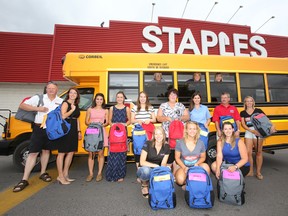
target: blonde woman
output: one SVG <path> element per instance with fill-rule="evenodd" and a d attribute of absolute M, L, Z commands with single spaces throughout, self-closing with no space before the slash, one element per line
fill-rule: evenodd
<path fill-rule="evenodd" d="M 210 171 L 209 165 L 205 163 L 206 157 L 205 146 L 202 140 L 200 140 L 200 127 L 196 122 L 188 121 L 185 126 L 185 134 L 183 139 L 176 141 L 175 156 L 175 160 L 178 166 L 176 166 L 175 178 L 178 185 L 184 185 L 186 181 L 187 173 L 188 169 L 193 166 L 200 166 L 206 170 L 209 175 Z"/>
<path fill-rule="evenodd" d="M 263 155 L 262 153 L 263 141 L 264 140 L 259 137 L 260 134 L 254 128 L 251 121 L 251 116 L 256 113 L 264 113 L 261 109 L 257 108 L 255 108 L 255 102 L 253 97 L 249 96 L 246 96 L 244 100 L 244 110 L 240 112 L 241 119 L 241 123 L 242 127 L 246 130 L 245 135 L 245 143 L 247 148 L 248 156 L 248 160 L 250 164 L 250 168 L 249 172 L 246 176 L 252 176 L 254 175 L 253 166 L 253 155 L 252 157 L 253 150 L 253 146 L 254 146 L 256 154 L 256 177 L 260 180 L 264 179 L 261 173 L 261 170 L 263 162 Z M 258 136 L 258 140 L 257 142 L 257 138 Z"/>
<path fill-rule="evenodd" d="M 238 168 L 242 171 L 243 176 L 247 175 L 250 169 L 250 165 L 248 161 L 248 159 L 247 150 L 244 142 L 239 138 L 235 136 L 234 127 L 233 129 L 233 124 L 229 122 L 225 122 L 224 124 L 223 122 L 221 137 L 217 142 L 217 154 L 216 161 L 212 163 L 211 168 L 212 170 L 215 174 L 217 179 L 219 179 L 220 175 L 220 167 L 223 161 L 231 165 L 228 169 L 228 171 L 233 172 Z"/>

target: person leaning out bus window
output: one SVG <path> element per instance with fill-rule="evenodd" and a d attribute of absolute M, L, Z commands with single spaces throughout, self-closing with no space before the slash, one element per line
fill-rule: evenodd
<path fill-rule="evenodd" d="M 260 109 L 255 107 L 255 102 L 253 97 L 249 96 L 246 96 L 244 100 L 244 110 L 240 112 L 241 120 L 242 127 L 246 130 L 245 135 L 245 143 L 247 147 L 248 154 L 248 158 L 250 165 L 250 170 L 247 176 L 252 176 L 254 175 L 253 164 L 253 154 L 252 156 L 253 147 L 253 145 L 256 150 L 256 175 L 257 179 L 261 180 L 263 179 L 263 175 L 261 174 L 261 170 L 263 162 L 263 156 L 262 152 L 263 144 L 263 140 L 264 139 L 260 138 L 260 134 L 255 129 L 252 124 L 251 120 L 251 116 L 256 113 L 262 113 L 266 114 Z M 257 139 L 258 136 L 258 141 Z"/>
<path fill-rule="evenodd" d="M 132 108 L 131 111 L 131 123 L 134 124 L 138 124 L 143 125 L 143 124 L 147 125 L 150 123 L 154 123 L 156 122 L 156 118 L 154 109 L 152 105 L 150 104 L 148 96 L 144 91 L 140 92 L 137 101 L 137 105 Z M 140 157 L 140 155 L 133 155 L 135 156 L 136 168 L 138 169 Z"/>
<path fill-rule="evenodd" d="M 174 168 L 176 183 L 179 185 L 185 185 L 187 174 L 189 167 L 196 166 L 200 166 L 206 170 L 209 175 L 210 171 L 209 165 L 205 163 L 206 157 L 206 153 L 204 144 L 200 138 L 200 127 L 196 122 L 188 121 L 185 125 L 185 133 L 184 138 L 176 141 L 175 156 L 175 160 L 177 164 L 175 170 Z"/>
<path fill-rule="evenodd" d="M 116 181 L 121 182 L 123 181 L 126 174 L 127 169 L 126 162 L 126 151 L 124 152 L 110 152 L 108 157 L 107 159 L 106 180 L 109 181 Z M 109 123 L 111 127 L 114 123 L 121 123 L 127 126 L 130 124 L 130 120 L 131 115 L 130 112 L 130 108 L 125 106 L 124 102 L 126 97 L 124 93 L 125 92 L 119 91 L 116 95 L 116 105 L 110 107 L 109 112 Z"/>
<path fill-rule="evenodd" d="M 108 147 L 108 137 L 105 128 L 109 123 L 108 122 L 108 111 L 105 107 L 105 99 L 103 94 L 101 93 L 97 93 L 94 98 L 92 104 L 92 106 L 87 110 L 86 114 L 85 123 L 88 127 L 90 123 L 97 123 L 95 122 L 101 123 L 103 127 L 104 143 L 104 147 Z M 98 182 L 102 180 L 103 178 L 102 172 L 104 165 L 105 160 L 104 155 L 104 149 L 100 151 L 99 150 L 97 159 L 98 161 L 98 173 L 96 177 L 96 181 Z M 89 174 L 86 179 L 86 182 L 91 182 L 94 177 L 93 173 L 95 160 L 94 159 L 96 153 L 94 152 L 89 152 L 88 160 L 88 164 Z"/>
<path fill-rule="evenodd" d="M 201 82 L 201 73 L 199 72 L 194 72 L 193 77 L 193 78 L 186 81 L 186 83 L 193 82 Z"/>
<path fill-rule="evenodd" d="M 156 127 L 153 133 L 153 136 L 152 141 L 148 141 L 145 143 L 141 152 L 140 159 L 140 166 L 136 173 L 141 182 L 141 188 L 142 196 L 147 199 L 149 195 L 148 190 L 148 185 L 152 169 L 156 167 L 162 166 L 166 166 L 170 152 L 170 148 L 166 141 L 165 137 L 165 133 L 162 127 Z"/>
<path fill-rule="evenodd" d="M 214 81 L 215 82 L 222 82 L 223 80 L 222 73 L 218 72 L 215 74 Z"/>
<path fill-rule="evenodd" d="M 212 163 L 211 168 L 215 175 L 218 180 L 220 176 L 220 167 L 223 161 L 232 165 L 227 169 L 231 172 L 234 172 L 238 167 L 242 172 L 243 176 L 246 176 L 249 172 L 250 168 L 250 164 L 248 161 L 248 156 L 246 146 L 244 142 L 238 137 L 235 136 L 235 132 L 233 126 L 233 124 L 229 122 L 224 122 L 222 128 L 222 132 L 221 137 L 217 142 L 217 152 L 216 161 Z"/>
<path fill-rule="evenodd" d="M 150 81 L 152 82 L 165 82 L 165 81 L 162 76 L 162 73 L 154 73 L 153 78 L 154 79 Z"/>
<path fill-rule="evenodd" d="M 170 89 L 168 92 L 168 102 L 162 103 L 159 108 L 157 114 L 157 120 L 162 123 L 162 126 L 165 132 L 167 140 L 169 137 L 169 129 L 170 123 L 174 120 L 179 120 L 183 122 L 183 123 L 188 120 L 189 120 L 189 115 L 188 111 L 182 103 L 178 102 L 177 103 L 178 95 L 178 90 L 176 89 Z M 175 149 L 171 149 L 171 152 L 168 161 L 168 165 L 172 165 L 174 161 L 174 157 Z"/>

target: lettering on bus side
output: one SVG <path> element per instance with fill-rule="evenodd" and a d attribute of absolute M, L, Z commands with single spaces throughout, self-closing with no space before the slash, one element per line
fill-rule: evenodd
<path fill-rule="evenodd" d="M 199 55 L 209 55 L 209 48 L 216 47 L 218 46 L 219 54 L 223 56 L 250 56 L 267 57 L 268 55 L 267 51 L 264 46 L 266 43 L 264 38 L 258 35 L 255 35 L 249 38 L 249 35 L 245 34 L 234 33 L 233 38 L 229 38 L 229 36 L 224 32 L 220 32 L 218 35 L 212 31 L 206 30 L 201 30 L 201 44 L 197 44 L 191 29 L 187 28 L 182 36 L 180 44 L 176 52 L 175 40 L 176 36 L 181 34 L 181 28 L 163 26 L 162 29 L 157 26 L 150 25 L 145 27 L 142 32 L 144 38 L 155 45 L 151 46 L 146 42 L 142 42 L 142 47 L 146 53 L 157 53 L 162 50 L 164 41 L 161 40 L 161 34 L 168 34 L 168 39 L 167 43 L 170 54 L 171 53 L 183 54 L 185 50 L 190 50 Z M 235 52 L 228 52 L 227 48 L 233 46 Z M 248 43 L 254 51 L 247 53 L 248 47 Z M 199 47 L 202 47 L 202 50 L 200 51 Z"/>

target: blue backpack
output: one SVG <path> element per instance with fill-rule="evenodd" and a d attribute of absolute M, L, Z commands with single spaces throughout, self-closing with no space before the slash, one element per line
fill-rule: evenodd
<path fill-rule="evenodd" d="M 201 167 L 197 166 L 195 166 L 188 169 L 186 183 L 185 199 L 190 208 L 199 208 L 197 209 L 211 208 L 214 206 L 214 202 L 215 196 L 214 194 L 212 182 L 210 177 L 206 171 L 206 170 Z"/>
<path fill-rule="evenodd" d="M 99 123 L 90 123 L 88 127 L 85 132 L 84 137 L 84 148 L 86 151 L 93 152 L 98 152 L 102 150 L 103 150 L 104 142 L 104 137 L 103 126 Z"/>
<path fill-rule="evenodd" d="M 162 166 L 154 168 L 153 169 L 151 173 L 149 184 L 149 197 L 148 201 L 150 206 L 153 210 L 164 209 L 172 209 L 176 207 L 176 197 L 174 185 L 174 177 L 172 173 L 170 168 Z"/>
<path fill-rule="evenodd" d="M 200 128 L 200 140 L 202 140 L 205 146 L 205 150 L 207 150 L 208 146 L 208 134 L 209 134 L 208 130 L 205 126 L 204 124 L 200 123 L 198 123 L 198 124 Z"/>
<path fill-rule="evenodd" d="M 220 116 L 220 127 L 222 131 L 222 127 L 223 123 L 228 122 L 229 122 L 233 125 L 234 129 L 234 131 L 237 131 L 238 130 L 237 125 L 233 117 L 231 116 Z"/>
<path fill-rule="evenodd" d="M 48 137 L 49 140 L 55 140 L 60 138 L 69 133 L 71 126 L 68 122 L 62 119 L 61 110 L 61 105 L 52 111 L 48 113 L 46 123 L 46 133 Z"/>
<path fill-rule="evenodd" d="M 132 135 L 133 141 L 133 149 L 134 155 L 140 155 L 142 150 L 143 146 L 147 140 L 147 137 L 146 132 L 140 124 L 136 124 L 133 131 Z"/>

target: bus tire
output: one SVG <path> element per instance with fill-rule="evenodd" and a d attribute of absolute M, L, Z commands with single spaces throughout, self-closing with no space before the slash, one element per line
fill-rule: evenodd
<path fill-rule="evenodd" d="M 214 136 L 209 139 L 208 148 L 206 152 L 207 160 L 207 162 L 210 166 L 215 160 L 216 162 L 216 156 L 217 154 L 216 149 L 217 151 L 216 144 L 217 144 L 216 137 Z"/>
<path fill-rule="evenodd" d="M 28 152 L 28 147 L 30 143 L 30 140 L 25 140 L 21 142 L 16 148 L 13 155 L 13 163 L 18 170 L 23 172 L 24 170 L 26 161 L 28 157 L 29 151 Z M 34 167 L 32 171 L 40 171 L 41 167 L 40 160 L 40 153 L 37 157 L 35 166 Z"/>

